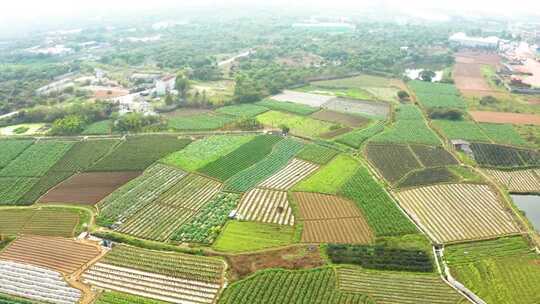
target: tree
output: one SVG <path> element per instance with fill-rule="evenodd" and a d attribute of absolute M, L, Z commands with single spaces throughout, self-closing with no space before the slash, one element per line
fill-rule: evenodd
<path fill-rule="evenodd" d="M 462 111 L 458 109 L 450 109 L 437 108 L 433 109 L 430 109 L 428 114 L 431 119 L 437 119 L 458 120 L 462 120 L 464 115 L 463 111 Z"/>
<path fill-rule="evenodd" d="M 179 72 L 176 78 L 175 84 L 175 88 L 179 93 L 180 96 L 183 101 L 185 101 L 188 92 L 190 88 L 190 82 L 187 76 L 183 72 Z"/>
<path fill-rule="evenodd" d="M 52 125 L 51 131 L 50 131 L 52 135 L 73 135 L 81 133 L 84 129 L 86 123 L 84 119 L 80 116 L 76 115 L 67 115 L 69 116 L 55 120 Z"/>
<path fill-rule="evenodd" d="M 174 102 L 172 95 L 167 93 L 166 97 L 165 98 L 165 104 L 168 106 L 172 105 Z"/>
<path fill-rule="evenodd" d="M 234 93 L 234 100 L 240 103 L 244 103 L 255 102 L 261 98 L 261 93 L 256 83 L 250 78 L 244 75 L 239 75 L 236 79 L 236 83 Z"/>
<path fill-rule="evenodd" d="M 432 80 L 436 75 L 436 73 L 430 70 L 422 70 L 419 75 L 420 79 L 427 82 L 431 82 Z"/>
<path fill-rule="evenodd" d="M 491 96 L 483 96 L 480 100 L 479 104 L 486 106 L 497 104 L 499 102 L 495 97 Z"/>
<path fill-rule="evenodd" d="M 139 132 L 148 130 L 153 131 L 157 130 L 162 129 L 163 125 L 165 122 L 161 120 L 159 116 L 145 115 L 138 113 L 129 113 L 122 116 L 115 122 L 114 128 L 119 131 L 124 132 Z"/>
<path fill-rule="evenodd" d="M 287 135 L 288 135 L 289 131 L 290 133 L 290 128 L 286 125 L 280 125 L 280 128 L 282 132 L 282 134 Z"/>
<path fill-rule="evenodd" d="M 397 95 L 400 101 L 404 101 L 409 100 L 410 96 L 409 93 L 403 90 L 399 90 L 401 91 L 398 91 Z"/>

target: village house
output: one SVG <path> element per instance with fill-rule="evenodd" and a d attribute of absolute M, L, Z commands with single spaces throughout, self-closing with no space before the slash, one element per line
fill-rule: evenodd
<path fill-rule="evenodd" d="M 156 81 L 155 86 L 156 94 L 159 96 L 163 96 L 175 89 L 176 76 L 172 75 L 168 75 Z"/>

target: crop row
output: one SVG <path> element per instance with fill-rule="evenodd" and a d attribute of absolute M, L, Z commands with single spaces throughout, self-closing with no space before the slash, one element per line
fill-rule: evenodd
<path fill-rule="evenodd" d="M 474 158 L 479 165 L 487 167 L 498 167 L 507 168 L 540 166 L 540 152 L 532 150 L 521 149 L 505 146 L 493 144 L 474 143 L 470 146 L 474 154 Z"/>
<path fill-rule="evenodd" d="M 0 140 L 0 168 L 5 167 L 10 161 L 14 159 L 19 155 L 34 142 L 31 140 Z"/>
<path fill-rule="evenodd" d="M 366 128 L 352 131 L 343 135 L 339 136 L 336 140 L 338 142 L 354 148 L 359 148 L 365 141 L 383 131 L 384 130 L 384 126 L 386 122 L 381 120 L 374 123 Z"/>
<path fill-rule="evenodd" d="M 281 102 L 275 101 L 268 99 L 266 99 L 255 104 L 261 106 L 262 106 L 272 110 L 281 111 L 292 113 L 300 115 L 309 115 L 319 110 L 319 108 L 309 106 L 290 102 Z"/>
<path fill-rule="evenodd" d="M 168 126 L 172 129 L 179 131 L 190 131 L 213 130 L 222 128 L 226 125 L 233 122 L 237 119 L 233 116 L 223 114 L 215 113 L 207 113 L 191 116 L 181 116 L 169 118 L 168 122 Z"/>
<path fill-rule="evenodd" d="M 166 304 L 167 302 L 135 296 L 124 293 L 107 291 L 100 294 L 95 303 L 96 304 Z"/>
<path fill-rule="evenodd" d="M 38 178 L 24 177 L 0 177 L 0 205 L 14 205 L 18 203 L 21 199 L 34 185 L 38 180 Z"/>
<path fill-rule="evenodd" d="M 313 143 L 314 144 L 309 144 L 304 147 L 296 156 L 297 158 L 315 163 L 316 164 L 323 165 L 327 163 L 333 159 L 338 153 L 336 150 Z"/>
<path fill-rule="evenodd" d="M 64 208 L 50 207 L 52 208 L 32 209 L 28 208 L 22 209 L 6 209 L 0 210 L 0 234 L 4 234 L 13 235 L 21 233 L 30 233 L 34 235 L 47 235 L 54 236 L 73 237 L 73 231 L 80 220 L 77 212 Z"/>
<path fill-rule="evenodd" d="M 32 145 L 0 171 L 0 176 L 7 177 L 40 177 L 46 174 L 49 169 L 73 146 L 74 142 L 60 141 L 39 141 Z"/>

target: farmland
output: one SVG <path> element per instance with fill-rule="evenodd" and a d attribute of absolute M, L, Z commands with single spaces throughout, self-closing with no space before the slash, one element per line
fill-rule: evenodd
<path fill-rule="evenodd" d="M 271 153 L 273 148 L 273 146 L 283 139 L 277 136 L 265 135 L 261 135 L 242 145 L 238 148 L 199 169 L 198 172 L 218 179 L 224 181 L 230 178 L 239 172 L 250 167 L 264 158 Z"/>
<path fill-rule="evenodd" d="M 405 87 L 405 85 L 399 80 L 364 74 L 362 75 L 348 78 L 344 78 L 332 80 L 325 80 L 312 82 L 311 85 L 318 88 L 329 90 L 340 90 L 347 89 L 346 95 L 347 97 L 356 98 L 357 92 L 367 92 L 378 100 L 389 101 L 395 101 L 397 98 L 397 91 Z"/>
<path fill-rule="evenodd" d="M 258 105 L 250 104 L 242 104 L 240 105 L 227 106 L 216 109 L 217 114 L 218 113 L 241 117 L 254 117 L 269 110 L 266 107 Z"/>
<path fill-rule="evenodd" d="M 228 191 L 232 191 L 243 192 L 247 191 L 266 179 L 271 177 L 275 173 L 286 166 L 290 159 L 291 159 L 303 148 L 303 144 L 301 142 L 288 138 L 282 140 L 275 145 L 273 151 L 263 159 L 252 166 L 234 175 L 226 181 L 225 189 Z"/>
<path fill-rule="evenodd" d="M 236 119 L 234 116 L 222 114 L 207 113 L 191 116 L 178 116 L 169 118 L 168 123 L 168 127 L 176 131 L 199 131 L 221 129 L 226 125 L 235 121 Z"/>
<path fill-rule="evenodd" d="M 471 111 L 470 113 L 474 120 L 482 123 L 513 124 L 520 125 L 524 124 L 531 125 L 540 125 L 540 116 L 533 114 L 515 113 L 501 112 L 479 111 Z"/>
<path fill-rule="evenodd" d="M 466 103 L 461 97 L 459 92 L 455 86 L 451 84 L 435 83 L 420 81 L 412 81 L 407 84 L 412 88 L 415 93 L 417 98 L 422 105 L 427 108 L 466 108 Z"/>
<path fill-rule="evenodd" d="M 183 149 L 177 152 L 175 152 L 162 159 L 162 162 L 169 165 L 178 167 L 187 171 L 193 171 L 197 170 L 227 154 L 235 150 L 244 144 L 252 140 L 255 136 L 247 135 L 233 136 L 227 135 L 217 135 L 204 138 L 193 142 Z"/>
<path fill-rule="evenodd" d="M 534 170 L 528 169 L 530 170 L 507 171 L 491 169 L 486 169 L 483 171 L 492 177 L 501 185 L 505 187 L 512 192 L 524 192 L 522 193 L 540 192 L 540 177 L 536 174 Z"/>
<path fill-rule="evenodd" d="M 355 148 L 359 148 L 365 141 L 383 131 L 384 129 L 385 121 L 376 121 L 376 122 L 371 124 L 371 125 L 364 129 L 356 130 L 350 132 L 342 135 L 335 139 L 337 142 L 342 143 L 351 147 Z"/>
<path fill-rule="evenodd" d="M 417 159 L 410 148 L 406 145 L 381 145 L 369 144 L 366 149 L 366 153 L 368 158 L 374 165 L 385 179 L 392 183 L 396 183 L 407 174 L 412 171 L 422 168 L 422 166 Z"/>
<path fill-rule="evenodd" d="M 297 183 L 313 173 L 318 170 L 319 166 L 308 162 L 297 159 L 292 159 L 286 166 L 279 171 L 274 174 L 266 179 L 258 185 L 259 187 L 285 191 L 289 190 Z"/>
<path fill-rule="evenodd" d="M 175 303 L 212 303 L 216 298 L 221 288 L 222 280 L 225 264 L 220 260 L 209 258 L 182 254 L 153 251 L 122 245 L 118 245 L 102 259 L 83 274 L 83 282 L 108 290 L 119 291 L 156 300 Z"/>
<path fill-rule="evenodd" d="M 85 130 L 81 133 L 84 135 L 104 135 L 111 134 L 112 132 L 112 121 L 110 120 L 102 120 L 104 121 L 99 121 L 91 124 L 85 128 Z"/>
<path fill-rule="evenodd" d="M 376 303 L 381 303 L 396 304 L 407 303 L 430 304 L 435 303 L 446 304 L 469 303 L 460 294 L 441 280 L 439 276 L 422 274 L 368 271 L 363 269 L 350 267 L 350 268 L 338 268 L 338 280 L 341 291 L 350 292 L 356 292 L 370 295 Z"/>
<path fill-rule="evenodd" d="M 214 244 L 213 249 L 220 251 L 237 253 L 237 252 L 261 250 L 263 249 L 281 246 L 285 246 L 293 243 L 294 232 L 294 228 L 288 225 L 269 224 L 256 222 L 238 221 L 229 221 L 225 226 L 223 231 Z"/>
<path fill-rule="evenodd" d="M 536 151 L 532 150 L 519 149 L 501 145 L 477 143 L 472 143 L 471 148 L 474 154 L 475 161 L 481 166 L 499 168 L 514 168 L 536 166 L 540 166 L 540 153 Z"/>
<path fill-rule="evenodd" d="M 493 191 L 487 185 L 461 184 L 449 184 L 423 187 L 396 193 L 400 205 L 427 230 L 435 242 L 442 243 L 488 238 L 517 233 L 518 228 Z"/>
<path fill-rule="evenodd" d="M 490 138 L 486 134 L 476 123 L 469 121 L 461 121 L 439 120 L 434 120 L 433 122 L 434 126 L 441 130 L 446 137 L 450 139 L 461 139 L 465 140 L 474 141 L 490 142 Z"/>
<path fill-rule="evenodd" d="M 171 153 L 182 149 L 190 143 L 190 139 L 179 139 L 175 136 L 167 135 L 156 135 L 150 136 L 139 136 L 129 137 L 118 146 L 114 151 L 103 158 L 88 170 L 96 172 L 115 171 L 140 171 L 145 169 L 153 163 Z"/>
<path fill-rule="evenodd" d="M 517 132 L 512 125 L 502 124 L 480 124 L 480 126 L 487 136 L 491 139 L 496 143 L 513 145 L 518 146 L 527 146 L 528 144 Z"/>
<path fill-rule="evenodd" d="M 312 107 L 320 107 L 324 104 L 331 100 L 334 97 L 325 95 L 315 94 L 299 92 L 295 91 L 286 90 L 282 93 L 271 97 L 272 100 L 283 102 L 291 102 Z"/>
<path fill-rule="evenodd" d="M 369 117 L 369 118 L 384 119 L 389 115 L 390 108 L 387 103 L 370 101 L 365 101 L 352 99 L 340 98 L 335 98 L 324 104 L 324 108 L 331 111 L 347 113 L 359 115 Z"/>
<path fill-rule="evenodd" d="M 266 99 L 255 104 L 261 106 L 262 106 L 275 111 L 279 111 L 286 112 L 299 115 L 309 115 L 320 110 L 319 108 L 295 103 L 274 101 L 270 99 Z"/>
<path fill-rule="evenodd" d="M 319 145 L 315 144 L 308 144 L 296 155 L 296 159 L 297 158 L 317 164 L 322 165 L 326 164 L 334 158 L 338 153 L 338 151 Z"/>
<path fill-rule="evenodd" d="M 300 136 L 313 138 L 336 129 L 339 128 L 339 125 L 307 117 L 286 113 L 274 111 L 269 111 L 256 117 L 259 122 L 267 127 L 278 128 L 283 125 L 284 125 L 290 128 L 290 133 Z"/>
<path fill-rule="evenodd" d="M 168 302 L 166 302 L 140 297 L 130 295 L 125 293 L 108 291 L 100 294 L 98 298 L 94 304 L 164 304 Z"/>
<path fill-rule="evenodd" d="M 340 154 L 307 179 L 300 182 L 293 189 L 294 191 L 307 192 L 314 192 L 330 194 L 336 194 L 341 187 L 355 172 L 359 165 L 356 160 L 344 154 Z"/>
<path fill-rule="evenodd" d="M 71 274 L 75 272 L 100 254 L 99 246 L 86 244 L 68 239 L 52 237 L 34 236 L 26 236 L 17 239 L 8 246 L 0 255 L 0 259 L 5 260 L 34 265 L 39 267 L 43 267 L 60 272 L 67 275 Z"/>
<path fill-rule="evenodd" d="M 117 139 L 90 139 L 78 142 L 51 168 L 50 172 L 69 172 L 74 173 L 80 171 L 85 171 L 103 157 L 113 150 L 121 142 Z"/>
<path fill-rule="evenodd" d="M 280 270 L 272 270 L 262 271 L 248 278 L 233 284 L 227 288 L 219 302 L 221 304 L 233 304 L 256 303 L 257 301 L 263 303 L 325 303 L 332 304 L 343 303 L 366 304 L 371 304 L 375 303 L 365 295 L 356 293 L 345 293 L 337 290 L 337 279 L 334 270 L 330 268 L 318 268 L 318 269 L 294 271 Z"/>
<path fill-rule="evenodd" d="M 26 192 L 30 190 L 38 180 L 37 178 L 21 177 L 0 177 L 0 205 L 14 205 L 18 203 L 20 199 L 24 196 Z"/>
<path fill-rule="evenodd" d="M 0 168 L 5 167 L 10 161 L 14 159 L 26 149 L 34 142 L 30 140 L 0 140 Z"/>
<path fill-rule="evenodd" d="M 454 183 L 460 181 L 458 177 L 450 170 L 444 167 L 436 167 L 434 168 L 430 168 L 424 169 L 417 171 L 412 172 L 403 178 L 398 185 L 398 187 L 403 188 L 418 186 L 423 186 L 442 183 Z"/>
<path fill-rule="evenodd" d="M 0 234 L 13 235 L 23 233 L 30 233 L 36 235 L 58 236 L 69 237 L 73 237 L 77 226 L 81 224 L 82 218 L 82 211 L 64 208 L 52 207 L 40 208 L 42 209 L 28 208 L 16 208 L 0 209 Z"/>
<path fill-rule="evenodd" d="M 257 188 L 246 193 L 243 197 L 238 207 L 237 211 L 239 219 L 244 220 L 257 221 L 267 223 L 271 223 L 283 225 L 294 225 L 295 220 L 292 210 L 289 205 L 286 192 L 277 191 Z"/>
<path fill-rule="evenodd" d="M 373 234 L 368 224 L 353 202 L 344 199 L 336 196 L 313 193 L 298 193 L 294 193 L 294 198 L 299 207 L 304 227 L 302 235 L 302 242 L 311 243 L 371 243 L 373 240 Z"/>
<path fill-rule="evenodd" d="M 312 118 L 333 123 L 341 124 L 348 127 L 353 128 L 358 128 L 365 125 L 369 123 L 369 119 L 359 115 L 354 115 L 337 112 L 332 111 L 328 110 L 322 110 L 311 115 Z"/>

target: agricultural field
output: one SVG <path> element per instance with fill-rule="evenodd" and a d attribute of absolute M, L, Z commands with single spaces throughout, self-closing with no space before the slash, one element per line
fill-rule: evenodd
<path fill-rule="evenodd" d="M 217 259 L 199 256 L 168 252 L 162 252 L 137 248 L 124 245 L 117 245 L 112 251 L 82 274 L 83 282 L 106 290 L 119 291 L 156 300 L 175 303 L 213 303 L 222 287 L 225 268 L 225 263 Z"/>
<path fill-rule="evenodd" d="M 0 176 L 5 177 L 40 177 L 46 174 L 49 169 L 59 160 L 63 157 L 66 152 L 71 149 L 74 143 L 65 141 L 51 141 L 43 140 L 35 143 L 29 147 L 16 158 L 4 167 L 0 172 Z"/>
<path fill-rule="evenodd" d="M 233 192 L 244 192 L 250 190 L 258 184 L 273 176 L 275 173 L 279 173 L 280 170 L 286 167 L 288 163 L 303 147 L 303 143 L 293 139 L 286 138 L 275 144 L 273 151 L 260 161 L 256 163 L 252 166 L 230 177 L 225 184 L 225 190 Z"/>
<path fill-rule="evenodd" d="M 24 299 L 17 297 L 17 298 L 10 296 L 5 295 L 7 294 L 0 294 L 0 303 L 3 304 L 34 304 L 28 300 L 24 300 Z"/>
<path fill-rule="evenodd" d="M 390 108 L 389 104 L 383 102 L 367 101 L 351 99 L 341 98 L 335 98 L 324 104 L 324 108 L 332 111 L 353 114 L 365 116 L 369 118 L 383 119 L 387 118 L 390 112 Z"/>
<path fill-rule="evenodd" d="M 436 120 L 433 120 L 433 125 L 437 128 L 449 139 L 460 139 L 470 141 L 491 142 L 490 138 L 487 135 L 475 122 L 467 121 Z"/>
<path fill-rule="evenodd" d="M 501 185 L 508 189 L 511 192 L 531 193 L 536 192 L 540 192 L 540 177 L 533 169 L 525 170 L 509 171 L 490 169 L 484 169 L 483 171 L 493 178 Z"/>
<path fill-rule="evenodd" d="M 51 168 L 50 172 L 69 172 L 73 173 L 83 171 L 85 171 L 102 158 L 114 150 L 121 141 L 118 139 L 88 139 L 86 140 L 75 143 L 73 147 Z"/>
<path fill-rule="evenodd" d="M 409 303 L 422 304 L 431 304 L 435 303 L 446 304 L 464 304 L 469 302 L 455 290 L 447 284 L 437 275 L 375 271 L 358 268 L 347 267 L 337 269 L 339 286 L 341 291 L 365 294 L 369 294 L 376 303 L 395 304 Z"/>
<path fill-rule="evenodd" d="M 518 146 L 527 146 L 529 145 L 520 135 L 514 128 L 512 125 L 506 124 L 493 124 L 481 123 L 480 127 L 488 137 L 496 143 L 503 144 Z"/>
<path fill-rule="evenodd" d="M 537 254 L 532 253 L 527 244 L 521 237 L 515 237 L 458 245 L 448 246 L 445 251 L 445 256 L 453 276 L 488 303 L 507 303 L 511 304 L 534 303 L 540 301 L 540 270 L 538 266 L 540 259 Z"/>
<path fill-rule="evenodd" d="M 499 200 L 496 194 L 487 185 L 465 184 L 449 184 L 423 187 L 397 192 L 396 196 L 400 204 L 423 228 L 433 240 L 439 244 L 470 240 L 490 238 L 518 233 L 518 228 L 511 216 Z"/>
<path fill-rule="evenodd" d="M 111 127 L 113 122 L 110 120 L 105 120 L 101 121 L 95 122 L 87 126 L 82 133 L 82 135 L 107 135 L 112 133 L 112 127 Z"/>
<path fill-rule="evenodd" d="M 331 161 L 338 153 L 338 151 L 313 143 L 305 145 L 303 149 L 296 155 L 296 158 L 314 163 L 320 165 L 324 165 Z"/>
<path fill-rule="evenodd" d="M 314 119 L 309 117 L 300 116 L 292 114 L 274 111 L 268 111 L 256 117 L 259 122 L 265 126 L 272 128 L 279 128 L 284 125 L 290 128 L 290 133 L 295 135 L 313 138 L 320 136 L 320 135 L 340 128 L 340 126 L 336 124 Z"/>
<path fill-rule="evenodd" d="M 471 111 L 470 114 L 475 121 L 483 123 L 511 124 L 520 125 L 540 125 L 540 116 L 535 114 L 515 113 L 501 112 L 479 111 Z"/>
<path fill-rule="evenodd" d="M 191 140 L 170 135 L 145 135 L 139 136 L 129 137 L 124 141 L 111 153 L 107 155 L 88 170 L 96 172 L 117 171 L 142 171 L 158 160 L 172 153 L 182 149 L 189 144 Z"/>
<path fill-rule="evenodd" d="M 507 146 L 492 144 L 474 143 L 470 145 L 474 155 L 475 161 L 481 166 L 485 167 L 502 168 L 508 168 L 513 169 L 523 167 L 535 167 L 540 166 L 540 152 L 533 150 L 519 149 Z"/>
<path fill-rule="evenodd" d="M 303 192 L 313 192 L 331 194 L 336 194 L 344 183 L 354 174 L 359 165 L 357 161 L 348 155 L 340 154 L 314 174 L 312 174 L 309 178 L 302 181 L 293 188 L 294 191 Z"/>
<path fill-rule="evenodd" d="M 454 174 L 451 170 L 445 167 L 435 167 L 433 168 L 428 168 L 417 171 L 412 172 L 408 174 L 399 182 L 398 187 L 401 188 L 406 188 L 420 186 L 424 186 L 436 184 L 447 183 L 456 183 L 460 181 L 460 178 Z"/>
<path fill-rule="evenodd" d="M 418 101 L 426 108 L 444 108 L 465 109 L 467 105 L 460 95 L 459 91 L 457 89 L 453 84 L 437 83 L 413 80 L 408 83 L 409 87 L 414 91 Z"/>
<path fill-rule="evenodd" d="M 38 182 L 39 178 L 21 177 L 0 177 L 0 205 L 16 205 L 28 191 L 30 191 L 34 185 Z"/>
<path fill-rule="evenodd" d="M 33 144 L 33 140 L 0 140 L 0 168 L 2 168 L 9 164 L 10 161 L 14 159 L 19 155 L 31 145 Z"/>
<path fill-rule="evenodd" d="M 235 117 L 230 115 L 215 113 L 207 113 L 191 116 L 182 116 L 170 117 L 168 120 L 168 127 L 173 130 L 178 131 L 201 131 L 221 129 L 228 124 L 235 122 L 238 119 Z"/>
<path fill-rule="evenodd" d="M 0 209 L 0 234 L 14 235 L 19 234 L 27 234 L 64 237 L 71 237 L 75 236 L 77 228 L 83 224 L 87 215 L 83 215 L 86 211 L 56 207 L 45 207 L 40 209 L 32 208 L 14 208 Z"/>
<path fill-rule="evenodd" d="M 295 219 L 287 197 L 287 192 L 256 188 L 244 194 L 237 210 L 236 217 L 241 220 L 254 221 L 284 225 L 294 225 Z"/>
<path fill-rule="evenodd" d="M 0 260 L 0 282 L 3 282 L 0 286 L 0 292 L 14 296 L 27 298 L 35 301 L 3 300 L 4 296 L 0 295 L 0 303 L 13 304 L 53 303 L 64 304 L 77 304 L 83 292 L 68 285 L 60 273 L 51 270 L 22 263 Z"/>
<path fill-rule="evenodd" d="M 336 140 L 338 142 L 354 148 L 360 148 L 363 143 L 367 140 L 376 135 L 384 130 L 385 121 L 376 121 L 366 128 L 365 129 L 355 130 L 337 137 Z"/>
<path fill-rule="evenodd" d="M 293 186 L 313 173 L 319 169 L 318 165 L 308 162 L 294 158 L 282 169 L 266 179 L 258 185 L 258 187 L 284 191 L 290 190 Z"/>
<path fill-rule="evenodd" d="M 423 168 L 422 165 L 417 159 L 411 149 L 406 145 L 397 145 L 387 144 L 383 145 L 379 144 L 369 144 L 366 148 L 366 153 L 367 157 L 373 164 L 384 178 L 394 185 L 410 172 Z"/>
<path fill-rule="evenodd" d="M 94 304 L 166 304 L 167 302 L 156 300 L 135 296 L 119 292 L 107 291 L 100 294 Z"/>
<path fill-rule="evenodd" d="M 225 155 L 197 170 L 198 172 L 208 176 L 213 177 L 224 182 L 239 172 L 248 168 L 265 158 L 269 154 L 271 153 L 274 147 L 282 138 L 278 136 L 268 135 L 261 135 L 256 137 L 252 140 L 242 145 L 233 151 Z"/>
<path fill-rule="evenodd" d="M 160 164 L 156 164 L 149 168 L 140 176 L 132 180 L 114 192 L 98 203 L 100 213 L 97 219 L 97 223 L 104 226 L 111 226 L 116 222 L 122 223 L 131 216 L 151 203 L 187 175 L 184 171 Z"/>
<path fill-rule="evenodd" d="M 307 243 L 346 243 L 365 244 L 373 242 L 374 238 L 373 234 L 368 224 L 363 215 L 358 209 L 353 202 L 347 200 L 337 196 L 314 193 L 309 193 L 295 192 L 293 195 L 295 201 L 298 205 L 300 213 L 300 220 L 303 221 L 303 228 L 301 241 Z"/>
<path fill-rule="evenodd" d="M 370 120 L 368 118 L 358 115 L 347 114 L 333 111 L 327 109 L 316 112 L 310 116 L 315 119 L 329 122 L 343 125 L 350 128 L 359 128 L 368 124 Z"/>
<path fill-rule="evenodd" d="M 365 74 L 353 77 L 331 80 L 315 81 L 310 84 L 316 88 L 336 90 L 348 89 L 347 93 L 348 97 L 355 98 L 354 94 L 350 94 L 350 90 L 352 93 L 361 92 L 366 92 L 374 96 L 376 100 L 391 101 L 397 101 L 397 92 L 401 89 L 405 89 L 405 86 L 401 80 L 397 79 L 392 79 Z"/>
<path fill-rule="evenodd" d="M 199 212 L 184 224 L 173 234 L 172 239 L 179 242 L 188 242 L 206 244 L 212 244 L 218 236 L 221 231 L 221 227 L 223 227 L 228 219 L 229 214 L 236 208 L 240 200 L 240 195 L 233 193 L 220 193 L 201 208 Z"/>
<path fill-rule="evenodd" d="M 286 112 L 290 113 L 304 116 L 309 115 L 320 110 L 321 109 L 317 107 L 313 107 L 295 103 L 289 102 L 284 102 L 274 101 L 270 99 L 266 99 L 255 104 L 276 111 Z"/>
<path fill-rule="evenodd" d="M 286 90 L 284 90 L 282 94 L 275 95 L 270 98 L 275 101 L 286 102 L 290 102 L 294 103 L 308 106 L 313 107 L 320 107 L 335 97 L 331 96 L 323 95 Z"/>
<path fill-rule="evenodd" d="M 46 175 L 36 180 L 32 187 L 27 191 L 18 199 L 17 204 L 24 205 L 30 205 L 37 201 L 44 194 L 50 189 L 56 186 L 71 176 L 73 172 L 53 172 L 49 171 Z"/>
<path fill-rule="evenodd" d="M 80 173 L 75 175 L 56 186 L 39 199 L 39 203 L 79 203 L 93 205 L 97 203 L 114 191 L 126 183 L 140 175 L 140 172 L 134 171 L 128 171 L 126 172 L 98 172 Z"/>
<path fill-rule="evenodd" d="M 235 105 L 218 108 L 215 112 L 228 115 L 240 117 L 254 117 L 269 110 L 266 107 L 254 104 L 241 104 L 239 105 Z"/>
<path fill-rule="evenodd" d="M 394 201 L 381 185 L 376 181 L 365 166 L 360 166 L 352 176 L 342 187 L 339 192 L 343 196 L 356 203 L 357 207 L 359 207 L 376 237 L 389 236 L 396 236 L 408 234 L 414 234 L 418 232 L 413 223 L 403 214 Z"/>
<path fill-rule="evenodd" d="M 256 137 L 252 135 L 215 135 L 194 141 L 183 149 L 177 152 L 175 152 L 162 159 L 161 162 L 168 165 L 175 166 L 187 171 L 195 171 L 214 161 L 218 160 L 221 157 L 232 152 L 244 144 L 254 139 Z"/>
<path fill-rule="evenodd" d="M 0 260 L 6 260 L 47 268 L 68 275 L 72 274 L 88 263 L 99 255 L 101 251 L 99 246 L 95 244 L 91 245 L 70 239 L 55 237 L 33 236 L 23 236 L 14 241 L 5 249 L 0 254 Z"/>
<path fill-rule="evenodd" d="M 269 248 L 289 245 L 294 242 L 294 227 L 287 225 L 271 224 L 255 222 L 241 221 L 228 221 L 222 232 L 217 239 L 212 248 L 218 251 L 236 253 L 240 252 L 261 250 Z"/>
<path fill-rule="evenodd" d="M 166 191 L 161 194 L 158 198 L 142 207 L 140 210 L 129 217 L 116 230 L 123 233 L 135 236 L 140 238 L 161 241 L 169 240 L 173 233 L 185 223 L 211 200 L 220 190 L 221 184 L 214 180 L 194 174 L 190 174 L 174 184 Z"/>
<path fill-rule="evenodd" d="M 411 149 L 424 167 L 434 167 L 443 166 L 458 165 L 459 163 L 452 154 L 451 154 L 442 147 L 436 147 L 421 145 L 410 145 Z"/>
<path fill-rule="evenodd" d="M 318 303 L 335 304 L 340 303 L 363 304 L 375 304 L 367 295 L 356 293 L 349 293 L 337 291 L 337 278 L 333 268 L 316 268 L 318 269 L 292 271 L 288 270 L 272 270 L 262 271 L 241 281 L 236 282 L 226 289 L 219 302 L 220 304 L 269 303 L 288 303 L 292 304 L 303 303 Z"/>

